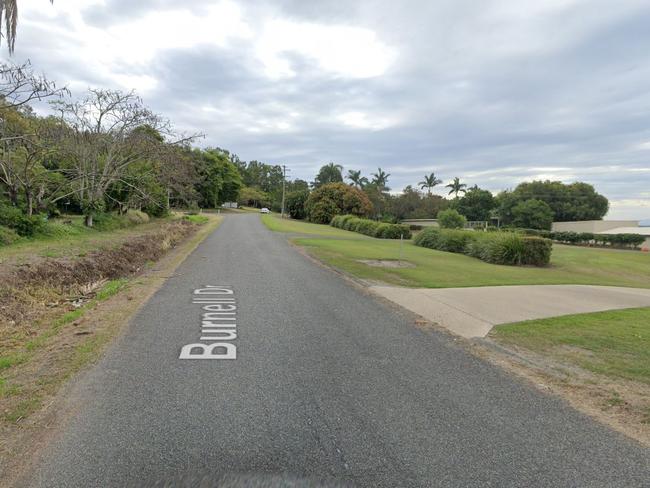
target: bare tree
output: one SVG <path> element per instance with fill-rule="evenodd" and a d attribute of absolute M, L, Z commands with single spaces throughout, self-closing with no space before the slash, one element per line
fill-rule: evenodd
<path fill-rule="evenodd" d="M 164 139 L 173 136 L 169 122 L 149 110 L 134 92 L 124 93 L 119 91 L 92 89 L 84 99 L 74 102 L 56 101 L 52 102 L 61 116 L 61 148 L 70 166 L 65 170 L 66 176 L 74 182 L 72 191 L 78 196 L 84 212 L 86 225 L 93 226 L 93 215 L 103 209 L 108 187 L 115 182 L 134 185 L 123 178 L 126 171 L 133 164 L 147 160 L 160 158 L 168 150 L 167 145 L 177 145 L 192 140 L 195 136 L 183 138 L 169 142 Z M 135 185 L 133 191 L 142 191 Z"/>

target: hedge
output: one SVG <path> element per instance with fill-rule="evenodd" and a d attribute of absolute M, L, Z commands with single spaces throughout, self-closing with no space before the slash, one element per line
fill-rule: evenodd
<path fill-rule="evenodd" d="M 647 236 L 632 233 L 624 234 L 599 234 L 587 232 L 559 231 L 558 232 L 530 229 L 514 228 L 513 231 L 525 234 L 531 236 L 538 236 L 550 239 L 565 244 L 621 247 L 630 247 L 635 248 L 643 244 Z"/>
<path fill-rule="evenodd" d="M 406 239 L 410 239 L 412 235 L 408 225 L 384 223 L 367 219 L 363 219 L 350 215 L 340 215 L 334 217 L 329 225 L 335 227 L 350 231 L 356 232 L 373 237 L 385 239 L 398 239 L 403 236 Z"/>
<path fill-rule="evenodd" d="M 432 249 L 465 254 L 493 264 L 545 266 L 549 264 L 552 250 L 552 242 L 548 239 L 535 236 L 526 236 L 513 232 L 484 232 L 459 230 L 428 228 L 419 233 L 414 240 L 415 245 Z"/>

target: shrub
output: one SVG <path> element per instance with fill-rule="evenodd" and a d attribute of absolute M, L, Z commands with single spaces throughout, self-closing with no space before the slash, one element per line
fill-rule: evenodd
<path fill-rule="evenodd" d="M 9 245 L 19 240 L 20 236 L 12 229 L 4 226 L 0 226 L 0 246 L 5 245 Z"/>
<path fill-rule="evenodd" d="M 126 212 L 126 219 L 130 224 L 135 225 L 146 223 L 150 221 L 149 215 L 143 212 L 138 210 L 131 209 Z"/>
<path fill-rule="evenodd" d="M 418 234 L 416 236 L 414 240 L 414 244 L 418 246 L 427 248 L 432 249 L 437 249 L 438 244 L 437 244 L 441 233 L 440 229 L 433 227 L 428 227 L 423 230 Z"/>
<path fill-rule="evenodd" d="M 410 240 L 411 233 L 407 225 L 383 223 L 367 219 L 361 219 L 352 215 L 340 215 L 334 217 L 330 224 L 335 227 L 364 234 L 372 237 L 388 239 L 400 238 L 401 235 Z"/>
<path fill-rule="evenodd" d="M 382 223 L 376 229 L 374 237 L 385 239 L 399 239 L 403 237 L 405 239 L 410 239 L 412 236 L 409 226 L 401 224 L 394 224 Z"/>
<path fill-rule="evenodd" d="M 309 190 L 298 190 L 300 191 L 295 191 L 288 194 L 286 200 L 286 208 L 288 213 L 291 218 L 296 219 L 305 219 L 307 216 L 306 212 L 305 205 L 309 196 Z"/>
<path fill-rule="evenodd" d="M 45 221 L 43 217 L 39 215 L 28 216 L 20 209 L 16 207 L 0 204 L 0 225 L 13 229 L 19 236 L 32 236 L 37 233 L 43 228 Z"/>
<path fill-rule="evenodd" d="M 110 213 L 98 213 L 93 216 L 93 227 L 98 230 L 103 231 L 110 231 L 124 228 L 128 227 L 132 225 L 126 217 Z"/>
<path fill-rule="evenodd" d="M 348 219 L 344 221 L 342 229 L 346 230 L 356 232 L 358 224 L 361 222 L 361 219 L 353 216 L 353 217 Z"/>
<path fill-rule="evenodd" d="M 550 239 L 538 237 L 523 237 L 524 248 L 524 252 L 521 264 L 539 266 L 544 266 L 549 265 L 552 251 L 552 242 Z"/>
<path fill-rule="evenodd" d="M 356 226 L 356 232 L 366 235 L 371 236 L 375 236 L 377 230 L 382 224 L 378 222 L 366 219 L 360 219 Z M 384 225 L 390 225 L 389 223 Z"/>
<path fill-rule="evenodd" d="M 539 237 L 529 237 L 513 232 L 476 232 L 452 229 L 441 229 L 429 228 L 418 234 L 414 240 L 415 245 L 438 250 L 465 254 L 482 260 L 489 263 L 511 265 L 524 265 L 529 264 L 539 266 L 547 265 L 550 261 L 552 244 L 550 240 Z"/>
<path fill-rule="evenodd" d="M 358 189 L 342 183 L 330 183 L 321 186 L 313 191 L 309 196 L 305 204 L 305 209 L 307 217 L 312 222 L 324 224 L 329 224 L 335 215 L 350 214 L 357 216 L 369 216 L 372 210 L 372 205 L 366 194 Z"/>
<path fill-rule="evenodd" d="M 414 243 L 419 246 L 442 251 L 459 253 L 463 253 L 471 240 L 475 238 L 475 232 L 456 229 L 438 229 L 430 227 L 424 230 L 416 236 Z"/>
<path fill-rule="evenodd" d="M 459 213 L 453 209 L 447 209 L 439 212 L 437 216 L 438 222 L 441 228 L 450 229 L 456 229 L 463 228 L 466 222 L 466 218 Z"/>

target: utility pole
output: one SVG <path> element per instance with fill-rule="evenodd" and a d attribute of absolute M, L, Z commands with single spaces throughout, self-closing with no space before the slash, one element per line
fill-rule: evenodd
<path fill-rule="evenodd" d="M 283 170 L 283 180 L 282 195 L 281 214 L 281 218 L 284 218 L 285 204 L 285 199 L 286 179 L 286 166 L 284 165 L 282 166 Z"/>

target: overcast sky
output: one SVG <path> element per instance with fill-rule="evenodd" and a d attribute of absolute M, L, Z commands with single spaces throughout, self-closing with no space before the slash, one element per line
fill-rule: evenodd
<path fill-rule="evenodd" d="M 228 148 L 243 159 L 288 164 L 293 178 L 312 179 L 320 164 L 332 161 L 368 174 L 379 166 L 390 173 L 389 185 L 394 191 L 422 180 L 432 170 L 447 182 L 454 177 L 496 191 L 514 187 L 519 181 L 537 179 L 590 182 L 612 202 L 609 218 L 650 218 L 650 2 L 646 0 L 431 0 L 409 1 L 379 0 L 280 0 L 276 1 L 66 0 L 19 0 L 20 14 L 15 62 L 29 58 L 38 69 L 79 95 L 88 87 L 135 89 L 154 110 L 170 118 L 178 129 L 200 131 L 208 135 L 202 144 Z"/>

